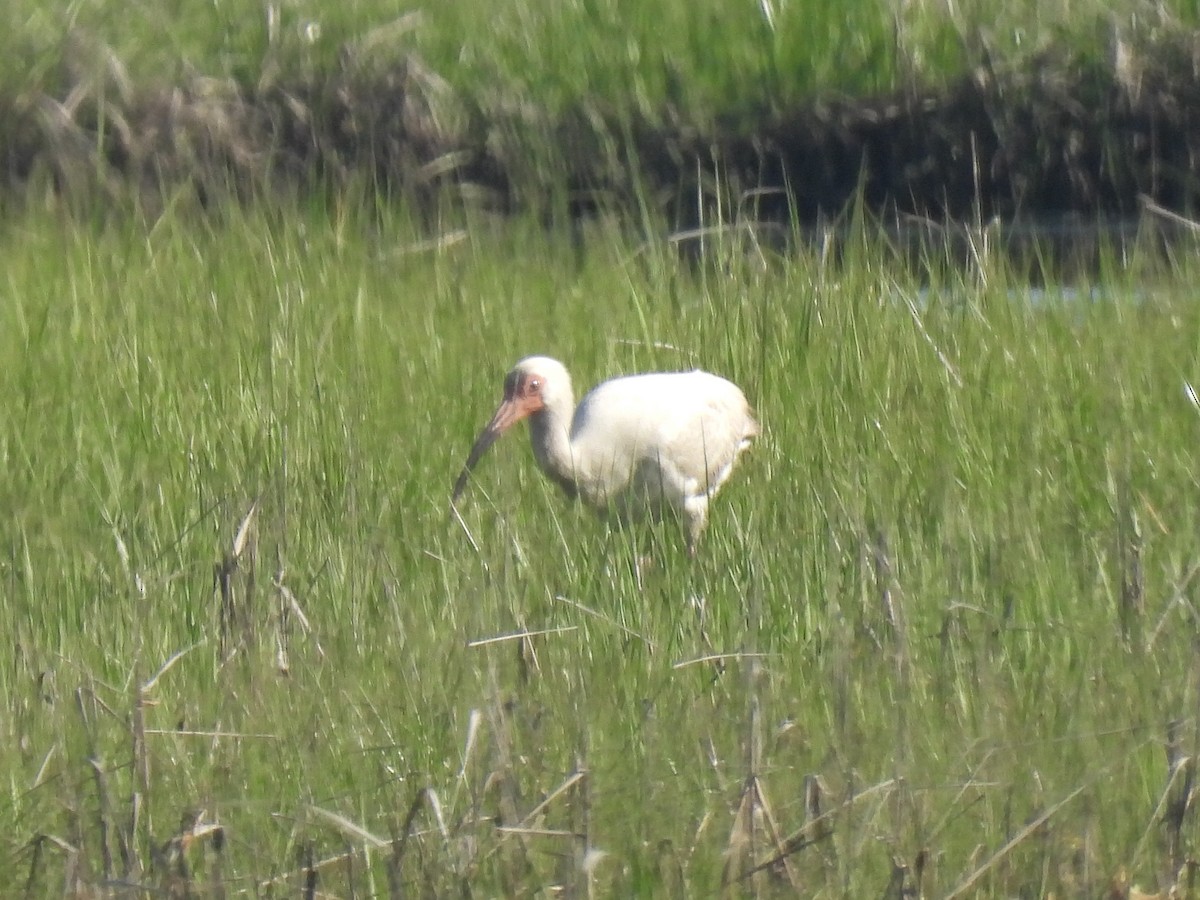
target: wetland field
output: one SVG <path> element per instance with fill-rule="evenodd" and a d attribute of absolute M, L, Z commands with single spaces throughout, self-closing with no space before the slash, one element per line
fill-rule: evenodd
<path fill-rule="evenodd" d="M 391 1 L 135 5 L 22 1 L 5 7 L 0 70 L 0 259 L 0 896 L 1107 897 L 1194 896 L 1199 828 L 1193 798 L 1200 739 L 1200 258 L 1193 211 L 1199 144 L 1197 9 L 1189 3 L 832 4 L 582 0 L 425 8 Z M 694 561 L 671 523 L 613 531 L 539 475 L 523 427 L 493 447 L 452 517 L 450 487 L 511 363 L 534 352 L 563 359 L 581 390 L 615 374 L 703 367 L 737 382 L 764 428 L 717 501 Z M 1063 249 L 1044 222 L 1091 233 L 1085 253 Z"/>

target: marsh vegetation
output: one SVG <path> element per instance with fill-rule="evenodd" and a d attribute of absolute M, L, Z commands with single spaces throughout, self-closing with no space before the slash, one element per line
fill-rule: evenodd
<path fill-rule="evenodd" d="M 1169 243 L 1145 229 L 1098 249 L 1070 278 L 997 245 L 980 197 L 912 245 L 895 241 L 896 209 L 874 201 L 867 180 L 829 208 L 839 241 L 814 240 L 798 204 L 771 220 L 789 239 L 770 242 L 749 208 L 759 187 L 660 140 L 682 181 L 653 180 L 640 135 L 741 134 L 757 108 L 773 116 L 818 94 L 907 95 L 912 84 L 961 85 L 984 54 L 1050 98 L 1023 59 L 1106 59 L 1121 45 L 1181 47 L 1195 11 L 1179 6 L 1008 5 L 1000 12 L 834 5 L 804 14 L 785 4 L 663 4 L 652 18 L 615 3 L 529 3 L 505 16 L 346 4 L 188 7 L 164 41 L 114 20 L 107 4 L 72 5 L 73 38 L 33 4 L 6 6 L 9 113 L 32 127 L 7 130 L 0 317 L 0 585 L 1 868 L 24 895 L 470 895 L 1135 896 L 1133 889 L 1191 891 L 1198 826 L 1191 800 L 1200 741 L 1198 627 L 1200 257 L 1186 226 L 1192 170 L 1163 162 L 1154 201 L 1185 222 Z M 655 528 L 611 531 L 540 478 L 523 440 L 508 439 L 478 472 L 460 524 L 448 515 L 452 480 L 509 364 L 531 351 L 563 358 L 582 386 L 622 372 L 701 367 L 733 378 L 752 400 L 764 432 L 716 503 L 696 561 Z M 402 137 L 473 134 L 482 158 Z M 624 183 L 574 182 L 570 149 L 578 154 Z M 290 144 L 263 97 L 311 127 Z M 332 114 L 362 77 L 369 115 Z M 220 143 L 246 120 L 270 138 L 263 146 Z M 1106 118 L 1067 104 L 1107 148 Z M 359 143 L 326 141 L 335 120 Z"/>

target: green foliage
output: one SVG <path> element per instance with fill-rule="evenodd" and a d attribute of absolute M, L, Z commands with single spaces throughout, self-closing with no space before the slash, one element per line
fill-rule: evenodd
<path fill-rule="evenodd" d="M 879 893 L 898 861 L 935 896 L 969 880 L 990 895 L 1098 894 L 1123 866 L 1145 886 L 1170 878 L 1172 834 L 1193 846 L 1194 817 L 1161 826 L 1168 733 L 1185 756 L 1196 753 L 1195 556 L 1198 410 L 1184 388 L 1200 379 L 1200 317 L 1191 296 L 1196 263 L 1107 265 L 1094 283 L 1031 294 L 1007 263 L 981 252 L 971 266 L 912 265 L 867 232 L 836 261 L 811 251 L 780 259 L 733 230 L 712 236 L 700 263 L 599 221 L 574 242 L 529 222 L 464 221 L 449 212 L 431 233 L 387 209 L 371 214 L 344 210 L 230 211 L 221 223 L 79 226 L 34 213 L 4 226 L 0 322 L 0 488 L 1 604 L 0 730 L 4 867 L 47 893 L 71 871 L 86 882 L 301 885 L 306 861 L 337 857 L 318 877 L 330 892 L 387 891 L 389 860 L 401 886 L 515 895 L 590 879 L 607 895 L 711 895 L 725 876 L 773 855 L 754 784 L 783 836 L 801 831 L 818 842 L 771 870 L 813 896 Z M 521 436 L 507 438 L 478 470 L 457 523 L 448 516 L 448 488 L 510 362 L 531 351 L 564 358 L 582 387 L 617 372 L 700 366 L 732 376 L 755 402 L 766 431 L 720 500 L 694 564 L 671 528 L 611 532 L 540 479 Z M 989 868 L 986 860 L 1043 815 L 1047 820 Z M 754 837 L 738 809 L 760 811 Z"/>
<path fill-rule="evenodd" d="M 204 221 L 171 210 L 144 226 L 117 215 L 86 226 L 32 207 L 0 224 L 0 506 L 0 712 L 0 861 L 34 896 L 102 882 L 293 892 L 312 867 L 332 894 L 425 890 L 519 896 L 591 880 L 604 895 L 704 896 L 777 850 L 770 828 L 798 838 L 786 862 L 746 880 L 763 893 L 780 879 L 801 895 L 877 896 L 891 880 L 940 896 L 963 884 L 993 895 L 1100 895 L 1125 870 L 1146 888 L 1170 886 L 1197 841 L 1186 789 L 1197 750 L 1197 448 L 1200 335 L 1194 248 L 1183 248 L 1168 266 L 1138 256 L 1104 263 L 1093 281 L 1031 293 L 1018 269 L 981 249 L 962 267 L 933 247 L 918 266 L 867 228 L 835 256 L 804 248 L 780 258 L 735 228 L 711 232 L 696 257 L 601 218 L 569 233 L 459 210 L 426 211 L 419 226 L 393 208 L 368 209 L 347 191 L 334 206 L 230 207 Z M 6 4 L 0 82 L 25 116 L 38 92 L 117 91 L 198 73 L 254 84 L 417 52 L 481 108 L 561 111 L 594 105 L 652 116 L 671 106 L 695 120 L 786 105 L 817 91 L 883 91 L 1071 41 L 1084 62 L 1109 52 L 1109 37 L 1196 22 L 1195 4 L 663 3 L 585 0 L 507 4 L 295 3 L 111 4 L 75 2 Z M 478 471 L 456 523 L 447 510 L 449 486 L 513 359 L 534 351 L 564 358 L 582 387 L 613 373 L 701 366 L 733 377 L 754 401 L 766 430 L 722 497 L 694 564 L 671 528 L 612 533 L 538 477 L 520 436 L 507 438 Z"/>
<path fill-rule="evenodd" d="M 696 122 L 793 104 L 815 94 L 876 92 L 955 78 L 978 62 L 1018 61 L 1053 44 L 1064 50 L 1106 53 L 1112 34 L 1129 35 L 1197 24 L 1196 4 L 1093 0 L 1082 3 L 1024 1 L 1003 4 L 922 0 L 907 3 L 758 0 L 636 3 L 629 0 L 518 0 L 499 9 L 487 3 L 414 4 L 405 0 L 360 0 L 333 4 L 312 0 L 285 3 L 233 0 L 205 3 L 116 3 L 112 0 L 17 0 L 4 6 L 2 44 L 8 65 L 0 67 L 0 96 L 38 89 L 57 96 L 61 83 L 76 84 L 80 68 L 94 67 L 102 78 L 115 63 L 138 84 L 172 84 L 189 74 L 235 79 L 249 87 L 281 76 L 327 75 L 346 62 L 391 61 L 413 50 L 455 89 L 484 107 L 529 104 L 555 113 L 591 102 L 656 117 L 669 107 Z"/>

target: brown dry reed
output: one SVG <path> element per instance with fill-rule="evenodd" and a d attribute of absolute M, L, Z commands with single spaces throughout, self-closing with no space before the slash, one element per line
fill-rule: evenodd
<path fill-rule="evenodd" d="M 973 69 L 941 86 L 910 84 L 884 97 L 813 97 L 790 108 L 778 108 L 767 98 L 745 98 L 744 111 L 713 116 L 713 126 L 684 121 L 674 108 L 631 112 L 595 99 L 555 112 L 538 107 L 536 98 L 468 95 L 411 53 L 395 52 L 386 61 L 358 44 L 344 47 L 331 71 L 294 76 L 268 65 L 256 84 L 194 73 L 176 84 L 134 83 L 113 51 L 76 34 L 60 86 L 0 97 L 0 146 L 5 192 L 19 198 L 46 192 L 87 208 L 116 203 L 154 210 L 184 202 L 206 208 L 281 191 L 322 192 L 356 185 L 384 196 L 401 196 L 420 208 L 448 195 L 489 209 L 579 213 L 613 206 L 633 211 L 649 201 L 681 229 L 740 215 L 787 224 L 837 216 L 857 199 L 878 216 L 966 222 L 1076 216 L 1116 219 L 1136 216 L 1146 204 L 1188 217 L 1198 207 L 1200 144 L 1200 37 L 1182 27 L 1132 41 L 1113 36 L 1102 53 L 1051 48 L 1013 63 L 982 53 Z"/>

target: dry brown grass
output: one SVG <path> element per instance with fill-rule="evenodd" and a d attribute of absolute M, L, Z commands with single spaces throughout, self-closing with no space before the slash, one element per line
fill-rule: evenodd
<path fill-rule="evenodd" d="M 1135 217 L 1146 201 L 1187 216 L 1199 205 L 1200 51 L 1194 36 L 1181 31 L 1136 45 L 1115 39 L 1105 62 L 1052 50 L 1014 65 L 986 60 L 963 79 L 932 90 L 916 86 L 886 97 L 818 97 L 798 108 L 778 110 L 728 126 L 702 128 L 680 120 L 671 109 L 629 117 L 596 101 L 553 115 L 528 98 L 465 96 L 413 54 L 387 64 L 375 63 L 367 47 L 346 47 L 335 71 L 295 78 L 268 69 L 256 85 L 194 73 L 181 84 L 134 84 L 113 52 L 79 37 L 58 91 L 0 98 L 5 168 L 10 193 L 47 189 L 76 203 L 134 199 L 153 208 L 184 197 L 203 206 L 282 190 L 309 190 L 358 184 L 427 204 L 448 190 L 489 207 L 549 209 L 564 195 L 575 213 L 605 205 L 632 205 L 643 191 L 682 228 L 729 217 L 729 209 L 760 219 L 809 222 L 840 213 L 858 194 L 878 214 L 962 221 L 1055 216 Z"/>

